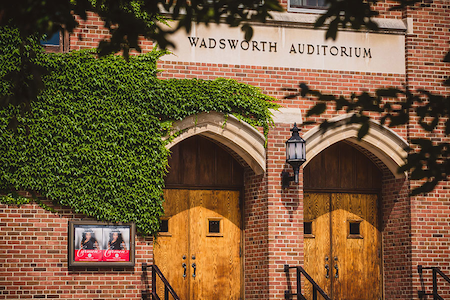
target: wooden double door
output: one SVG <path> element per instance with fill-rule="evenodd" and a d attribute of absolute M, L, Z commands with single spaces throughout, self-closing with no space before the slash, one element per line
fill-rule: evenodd
<path fill-rule="evenodd" d="M 154 245 L 154 261 L 182 300 L 216 300 L 223 299 L 238 300 L 243 298 L 241 284 L 243 274 L 241 256 L 241 211 L 238 191 L 224 190 L 200 190 L 178 189 L 166 189 L 164 193 L 165 203 L 165 215 L 162 219 L 162 230 Z M 161 282 L 157 282 L 160 295 L 164 295 Z"/>
<path fill-rule="evenodd" d="M 381 251 L 381 236 L 378 225 L 379 221 L 376 194 L 326 193 L 304 193 L 304 235 L 305 269 L 324 291 L 334 300 L 382 300 Z M 306 282 L 303 287 L 308 299 L 312 299 L 312 287 Z"/>

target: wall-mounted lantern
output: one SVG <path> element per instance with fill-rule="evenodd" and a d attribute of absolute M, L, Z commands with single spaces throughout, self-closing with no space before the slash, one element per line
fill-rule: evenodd
<path fill-rule="evenodd" d="M 294 181 L 295 183 L 299 183 L 299 169 L 302 164 L 306 161 L 306 142 L 299 135 L 299 130 L 295 122 L 294 127 L 289 131 L 292 131 L 292 135 L 286 142 L 286 162 L 292 166 L 294 171 L 294 176 L 289 176 L 289 172 L 282 171 L 282 188 L 288 188 L 290 181 Z"/>

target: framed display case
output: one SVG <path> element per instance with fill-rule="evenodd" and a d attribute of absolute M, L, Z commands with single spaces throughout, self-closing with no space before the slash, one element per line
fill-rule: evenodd
<path fill-rule="evenodd" d="M 118 224 L 93 221 L 70 221 L 68 232 L 68 261 L 69 267 L 95 267 L 107 266 L 120 267 L 131 267 L 135 265 L 135 227 L 134 223 Z"/>

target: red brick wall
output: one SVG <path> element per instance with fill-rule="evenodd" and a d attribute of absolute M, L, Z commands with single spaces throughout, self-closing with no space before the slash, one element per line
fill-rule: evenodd
<path fill-rule="evenodd" d="M 68 221 L 79 219 L 83 216 L 73 214 L 70 210 L 56 207 L 57 214 L 47 211 L 34 204 L 19 207 L 10 205 L 0 205 L 0 299 L 141 299 L 141 291 L 144 287 L 141 277 L 141 263 L 152 261 L 152 238 L 136 237 L 136 264 L 134 268 L 117 269 L 113 268 L 81 268 L 69 269 L 67 260 L 68 230 Z"/>
<path fill-rule="evenodd" d="M 409 187 L 406 178 L 395 179 L 392 174 L 383 171 L 383 189 L 381 206 L 381 210 L 383 221 L 382 227 L 383 237 L 383 260 L 384 264 L 383 268 L 384 274 L 385 299 L 414 299 L 418 294 L 413 292 L 411 279 L 413 271 L 411 263 L 411 234 L 410 203 L 408 195 Z"/>
<path fill-rule="evenodd" d="M 268 178 L 267 182 L 268 204 L 268 215 L 269 269 L 268 276 L 270 280 L 269 285 L 269 299 L 284 299 L 284 292 L 287 288 L 287 282 L 286 275 L 283 270 L 284 264 L 295 265 L 302 265 L 303 259 L 303 201 L 302 203 L 303 193 L 301 188 L 303 180 L 303 176 L 299 175 L 299 186 L 291 182 L 292 188 L 282 190 L 281 185 L 281 173 L 283 170 L 290 171 L 291 168 L 286 166 L 285 142 L 291 135 L 290 129 L 293 128 L 291 124 L 279 124 L 271 130 L 268 137 L 266 174 Z"/>
<path fill-rule="evenodd" d="M 413 23 L 413 31 L 407 35 L 407 42 L 408 63 L 407 68 L 409 84 L 413 90 L 424 88 L 435 93 L 441 93 L 448 96 L 450 92 L 450 87 L 443 86 L 442 82 L 445 76 L 450 76 L 450 64 L 442 62 L 445 53 L 449 50 L 450 32 L 450 2 L 440 0 L 436 1 L 424 1 L 429 7 L 422 7 L 416 10 L 408 10 L 406 15 Z M 411 198 L 411 226 L 413 282 L 414 297 L 417 297 L 417 291 L 422 289 L 420 280 L 417 270 L 417 265 L 440 267 L 445 274 L 450 275 L 450 196 L 448 183 L 442 183 L 432 193 Z M 448 142 L 448 138 L 444 136 L 442 125 L 433 133 L 426 133 L 419 129 L 417 123 L 411 123 L 411 137 L 419 136 L 429 138 L 436 142 L 444 141 Z M 450 284 L 439 283 L 439 291 L 443 298 L 450 298 Z M 431 272 L 427 271 L 424 275 L 424 282 L 428 292 L 431 292 Z M 417 187 L 419 183 L 414 181 L 411 188 Z"/>
<path fill-rule="evenodd" d="M 86 21 L 80 18 L 77 18 L 79 25 L 70 36 L 70 50 L 75 50 L 96 48 L 101 40 L 105 38 L 109 37 L 109 31 L 103 26 L 104 22 L 97 16 L 92 13 L 88 12 L 87 15 L 88 17 Z"/>
<path fill-rule="evenodd" d="M 269 278 L 267 277 L 268 269 L 268 204 L 266 183 L 267 177 L 263 175 L 256 176 L 252 171 L 247 168 L 245 173 L 244 200 L 244 268 L 244 282 L 246 299 L 269 299 L 269 290 L 268 288 Z"/>

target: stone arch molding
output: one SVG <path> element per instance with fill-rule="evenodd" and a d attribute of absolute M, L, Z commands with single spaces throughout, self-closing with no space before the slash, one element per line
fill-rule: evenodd
<path fill-rule="evenodd" d="M 226 122 L 224 114 L 216 112 L 211 112 L 207 113 L 201 113 L 197 115 L 189 116 L 182 120 L 174 123 L 172 133 L 182 132 L 165 147 L 169 149 L 183 140 L 195 135 L 202 135 L 213 139 L 223 144 L 231 149 L 243 159 L 257 175 L 264 174 L 266 169 L 265 158 L 266 152 L 264 147 L 265 143 L 264 135 L 244 121 L 242 121 L 231 115 L 227 116 Z"/>
<path fill-rule="evenodd" d="M 307 151 L 306 156 L 307 160 L 305 164 L 326 148 L 342 140 L 348 140 L 363 147 L 378 157 L 388 168 L 392 172 L 396 178 L 400 178 L 406 176 L 397 172 L 399 167 L 403 165 L 406 159 L 407 153 L 404 149 L 408 146 L 407 142 L 392 130 L 370 119 L 370 129 L 367 135 L 359 142 L 356 136 L 360 125 L 354 124 L 347 125 L 346 123 L 350 115 L 336 117 L 329 120 L 336 122 L 338 126 L 323 133 L 322 133 L 318 125 L 309 131 L 303 136 L 306 142 L 306 147 Z"/>

